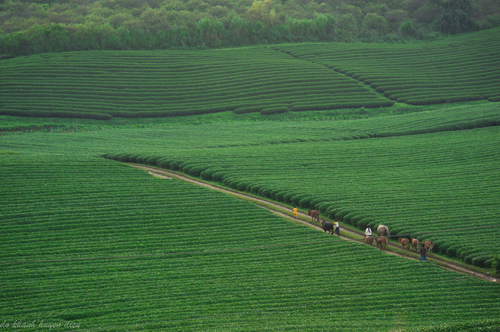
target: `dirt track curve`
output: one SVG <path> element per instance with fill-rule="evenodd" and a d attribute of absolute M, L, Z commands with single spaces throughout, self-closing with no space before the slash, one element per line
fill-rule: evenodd
<path fill-rule="evenodd" d="M 146 166 L 135 164 L 127 164 L 131 167 L 148 171 L 151 175 L 166 179 L 170 179 L 177 178 L 177 179 L 192 183 L 236 196 L 243 197 L 282 209 L 289 209 L 287 207 L 268 200 L 245 194 L 241 192 L 232 190 L 214 185 L 163 169 L 150 166 Z M 486 274 L 480 273 L 449 262 L 441 259 L 437 256 L 429 257 L 428 255 L 428 260 L 436 262 L 440 266 L 445 269 L 473 276 L 487 281 L 500 283 L 500 279 L 495 278 Z M 276 214 L 289 219 L 293 219 L 290 215 L 274 210 L 271 208 L 260 206 L 260 207 L 265 208 Z M 384 251 L 388 254 L 410 259 L 419 260 L 415 258 L 407 255 L 389 251 Z M 310 227 L 323 231 L 321 227 L 299 219 L 298 221 Z M 342 233 L 348 233 L 353 235 L 362 236 L 361 234 L 344 229 L 342 229 Z M 340 237 L 345 240 L 355 242 L 361 242 L 341 235 Z M 305 217 L 310 217 L 307 215 L 298 211 L 298 214 Z M 389 243 L 390 248 L 391 247 L 402 249 L 393 244 Z"/>

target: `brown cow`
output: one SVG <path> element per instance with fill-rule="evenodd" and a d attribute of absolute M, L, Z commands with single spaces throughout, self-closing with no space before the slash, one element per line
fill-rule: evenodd
<path fill-rule="evenodd" d="M 311 216 L 313 222 L 315 218 L 316 220 L 317 218 L 318 223 L 320 221 L 319 218 L 319 213 L 320 215 L 319 211 L 315 210 L 308 210 L 308 215 Z"/>
<path fill-rule="evenodd" d="M 398 241 L 402 246 L 404 249 L 406 246 L 409 251 L 410 247 L 409 240 L 406 238 L 399 238 Z"/>
<path fill-rule="evenodd" d="M 379 246 L 381 250 L 384 250 L 385 246 L 386 248 L 388 244 L 388 241 L 386 237 L 380 237 L 376 239 L 377 247 L 378 248 Z"/>
<path fill-rule="evenodd" d="M 411 241 L 412 246 L 417 252 L 418 250 L 419 240 L 414 238 L 412 238 Z"/>
<path fill-rule="evenodd" d="M 365 244 L 373 245 L 373 243 L 375 239 L 376 238 L 374 238 L 370 236 L 365 236 L 364 241 Z"/>
<path fill-rule="evenodd" d="M 432 241 L 426 241 L 421 244 L 424 245 L 429 253 L 433 253 L 432 252 L 434 245 Z"/>

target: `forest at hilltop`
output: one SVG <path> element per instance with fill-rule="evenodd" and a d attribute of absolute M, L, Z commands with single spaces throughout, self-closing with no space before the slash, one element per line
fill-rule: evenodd
<path fill-rule="evenodd" d="M 235 1 L 221 0 L 0 0 L 0 56 L 87 50 L 131 50 L 211 48 L 292 42 L 333 41 L 394 42 L 433 39 L 449 34 L 455 34 L 500 26 L 500 3 L 495 0 L 380 0 L 376 1 L 358 0 L 239 0 Z"/>

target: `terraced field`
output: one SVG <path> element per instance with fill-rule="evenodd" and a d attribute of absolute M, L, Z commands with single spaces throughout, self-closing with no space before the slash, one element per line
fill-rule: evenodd
<path fill-rule="evenodd" d="M 449 38 L 425 44 L 401 45 L 379 44 L 338 44 L 334 43 L 296 44 L 277 47 L 283 52 L 305 61 L 321 64 L 340 73 L 343 73 L 370 86 L 390 99 L 398 102 L 417 105 L 478 100 L 500 101 L 500 29 L 491 29 L 472 34 Z"/>
<path fill-rule="evenodd" d="M 498 189 L 498 126 L 500 114 L 495 103 L 480 104 L 397 116 L 348 121 L 329 121 L 238 123 L 132 129 L 115 129 L 67 134 L 47 133 L 2 136 L 1 149 L 25 153 L 101 155 L 105 153 L 118 160 L 153 164 L 183 172 L 209 180 L 220 181 L 233 188 L 305 207 L 312 206 L 320 210 L 323 215 L 337 216 L 343 220 L 361 227 L 365 225 L 387 224 L 395 234 L 412 234 L 422 239 L 433 239 L 436 243 L 436 250 L 479 266 L 489 266 L 493 255 L 499 252 L 494 240 L 500 230 L 496 221 Z M 488 226 L 472 230 L 462 229 Z"/>
<path fill-rule="evenodd" d="M 0 61 L 0 114 L 21 116 L 108 119 L 115 117 L 160 117 L 232 111 L 238 113 L 259 112 L 271 114 L 293 111 L 328 110 L 355 108 L 375 108 L 391 106 L 396 102 L 416 105 L 479 100 L 500 101 L 500 61 L 498 55 L 500 49 L 500 28 L 431 42 L 405 45 L 332 43 L 283 45 L 268 47 L 199 51 L 114 51 L 57 53 L 14 58 Z"/>
<path fill-rule="evenodd" d="M 423 135 L 418 137 L 408 136 L 374 140 L 357 140 L 336 143 L 326 142 L 279 144 L 265 146 L 226 148 L 222 155 L 220 150 L 179 152 L 164 158 L 122 154 L 108 156 L 119 160 L 141 162 L 184 172 L 210 180 L 219 181 L 235 189 L 250 192 L 305 208 L 314 208 L 331 217 L 364 228 L 368 224 L 374 227 L 379 224 L 389 225 L 393 235 L 401 234 L 435 242 L 435 249 L 452 257 L 457 257 L 470 264 L 481 266 L 491 266 L 493 255 L 499 253 L 496 238 L 500 231 L 496 216 L 498 209 L 499 185 L 497 176 L 500 159 L 497 148 L 500 131 L 497 127 L 474 130 L 466 135 L 458 131 Z M 310 158 L 304 158 L 299 156 L 315 156 Z"/>
<path fill-rule="evenodd" d="M 266 48 L 250 48 L 238 50 L 221 50 L 197 52 L 176 51 L 158 52 L 124 51 L 63 53 L 16 58 L 0 62 L 0 114 L 36 116 L 52 116 L 108 119 L 112 116 L 125 117 L 155 117 L 220 112 L 228 110 L 242 113 L 264 111 L 270 113 L 286 111 L 298 104 L 302 105 L 322 100 L 334 108 L 391 106 L 393 102 L 377 95 L 359 83 L 317 64 L 300 61 Z"/>
<path fill-rule="evenodd" d="M 172 179 L 158 179 L 123 164 L 133 162 L 163 167 L 305 209 L 313 207 L 325 215 L 362 228 L 386 223 L 394 234 L 435 241 L 435 251 L 490 270 L 494 254 L 499 254 L 500 126 L 498 55 L 499 28 L 438 41 L 411 45 L 304 44 L 211 51 L 127 52 L 77 52 L 14 58 L 0 61 L 0 220 L 0 327 L 14 329 L 14 322 L 35 323 L 36 330 L 63 330 L 104 331 L 289 330 L 463 331 L 500 330 L 500 285 L 441 269 L 430 262 L 420 262 L 389 256 L 367 245 L 344 242 L 338 238 L 285 220 L 249 203 Z M 146 123 L 146 119 L 114 119 L 94 128 L 78 118 L 100 119 L 192 115 L 219 112 L 231 115 L 235 122 L 201 124 L 193 116 L 184 122 Z M 47 117 L 46 123 L 35 124 L 47 132 L 8 132 L 19 126 L 14 116 Z M 426 106 L 404 106 L 466 100 L 472 103 Z M 395 105 L 381 113 L 366 108 Z"/>
<path fill-rule="evenodd" d="M 450 323 L 460 326 L 497 328 L 500 299 L 499 285 L 446 271 L 433 265 L 389 256 L 375 249 L 360 244 L 345 242 L 324 233 L 291 223 L 252 205 L 215 192 L 178 181 L 157 179 L 119 163 L 95 157 L 32 154 L 0 154 L 2 187 L 0 211 L 3 237 L 0 243 L 0 277 L 2 289 L 0 307 L 2 322 L 35 322 L 36 330 L 44 330 L 42 324 L 61 330 L 169 330 L 173 331 L 222 329 L 243 331 L 296 329 L 312 331 L 338 329 L 349 331 L 372 329 L 387 331 L 396 329 L 419 330 Z"/>

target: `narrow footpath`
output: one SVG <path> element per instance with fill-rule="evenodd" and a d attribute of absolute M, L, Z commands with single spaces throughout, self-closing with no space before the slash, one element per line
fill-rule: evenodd
<path fill-rule="evenodd" d="M 320 231 L 324 230 L 317 225 L 300 219 L 294 220 L 290 211 L 289 215 L 278 210 L 289 209 L 290 207 L 283 205 L 258 197 L 250 195 L 237 191 L 210 184 L 203 181 L 191 178 L 187 176 L 163 169 L 151 166 L 147 166 L 136 164 L 127 164 L 134 168 L 144 170 L 153 176 L 159 177 L 167 180 L 175 178 L 184 181 L 192 183 L 248 200 L 267 205 L 264 206 L 257 204 L 257 206 L 267 209 L 275 214 L 304 224 Z M 500 283 L 500 279 L 454 264 L 437 256 L 433 255 L 427 257 L 427 260 L 435 263 L 445 269 L 473 276 L 487 281 Z M 349 241 L 362 243 L 363 232 L 356 232 L 341 228 L 341 234 L 340 238 Z M 389 250 L 384 250 L 385 253 L 409 259 L 418 260 L 418 258 Z M 356 237 L 361 237 L 361 239 L 357 240 L 341 235 L 346 233 Z M 389 243 L 390 248 L 402 250 L 399 246 Z M 299 211 L 298 215 L 306 218 L 310 218 L 308 215 Z M 274 206 L 277 210 L 273 210 Z M 416 253 L 408 251 L 410 253 Z"/>

